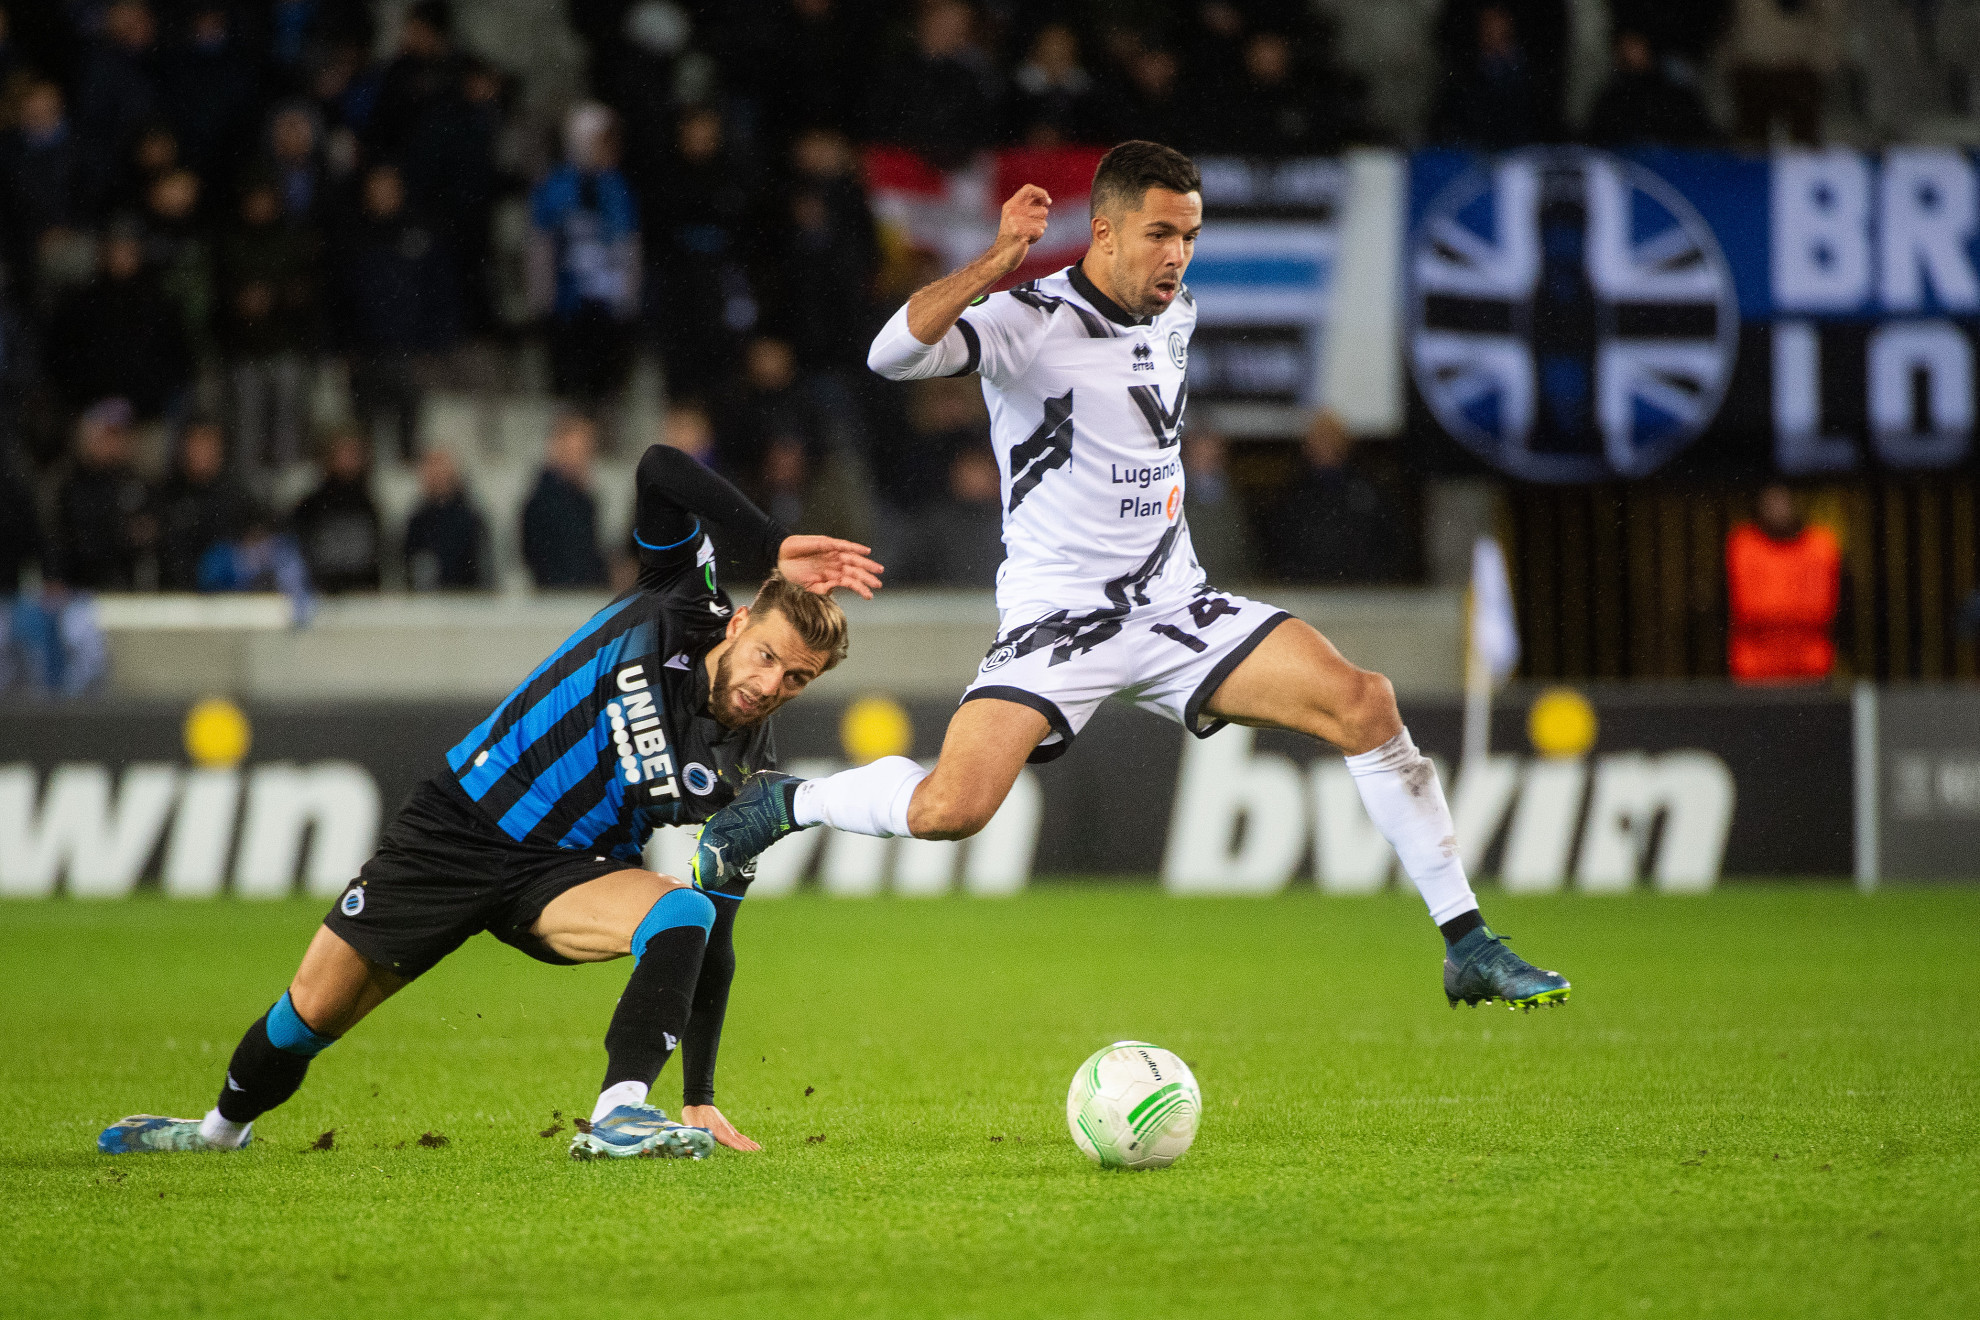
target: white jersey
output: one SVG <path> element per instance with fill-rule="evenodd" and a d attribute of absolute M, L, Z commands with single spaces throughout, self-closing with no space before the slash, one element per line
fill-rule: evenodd
<path fill-rule="evenodd" d="M 1004 561 L 997 576 L 997 601 L 1006 626 L 1052 617 L 1072 623 L 1081 615 L 1123 616 L 1142 607 L 1170 607 L 1189 598 L 1202 580 L 1183 516 L 1184 478 L 1179 445 L 1187 394 L 1185 375 L 1196 310 L 1186 286 L 1159 316 L 1135 317 L 1106 297 L 1077 266 L 977 300 L 937 346 L 922 345 L 909 334 L 903 307 L 874 342 L 868 365 L 895 380 L 979 373 L 1002 481 Z"/>

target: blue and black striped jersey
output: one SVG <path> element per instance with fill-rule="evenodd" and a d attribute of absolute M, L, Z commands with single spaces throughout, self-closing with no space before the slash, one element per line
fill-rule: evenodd
<path fill-rule="evenodd" d="M 730 731 L 707 713 L 710 678 L 705 657 L 724 635 L 733 607 L 716 579 L 716 548 L 697 517 L 675 503 L 657 477 L 670 463 L 643 461 L 634 531 L 642 570 L 635 586 L 599 611 L 532 672 L 488 717 L 447 753 L 448 766 L 461 788 L 506 835 L 518 841 L 602 853 L 636 864 L 653 827 L 701 822 L 733 797 L 747 773 L 775 765 L 774 741 L 768 723 Z M 679 531 L 679 538 L 661 543 L 647 538 Z"/>

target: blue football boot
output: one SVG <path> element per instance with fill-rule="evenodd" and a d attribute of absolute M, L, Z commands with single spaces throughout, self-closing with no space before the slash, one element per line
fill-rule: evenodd
<path fill-rule="evenodd" d="M 693 864 L 693 882 L 703 889 L 714 889 L 742 875 L 759 854 L 781 838 L 807 827 L 794 823 L 792 806 L 799 777 L 772 771 L 760 771 L 749 776 L 735 798 L 709 818 L 702 827 Z"/>
<path fill-rule="evenodd" d="M 96 1140 L 99 1152 L 107 1155 L 170 1151 L 234 1150 L 245 1146 L 251 1135 L 251 1124 L 243 1136 L 240 1147 L 218 1144 L 207 1140 L 200 1132 L 202 1120 L 148 1115 L 134 1115 L 121 1120 L 102 1131 Z"/>
<path fill-rule="evenodd" d="M 620 1105 L 596 1123 L 579 1129 L 570 1146 L 570 1157 L 576 1160 L 641 1157 L 705 1159 L 716 1145 L 710 1130 L 674 1123 L 659 1109 L 649 1105 Z"/>
<path fill-rule="evenodd" d="M 1512 952 L 1501 937 L 1482 925 L 1470 931 L 1447 950 L 1443 966 L 1444 991 L 1451 1006 L 1503 1000 L 1511 1008 L 1525 1010 L 1564 1002 L 1569 997 L 1571 982 L 1557 972 L 1537 968 Z"/>

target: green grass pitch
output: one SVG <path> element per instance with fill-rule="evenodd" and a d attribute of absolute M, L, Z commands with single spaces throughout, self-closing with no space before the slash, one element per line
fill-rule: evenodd
<path fill-rule="evenodd" d="M 1980 1035 L 1974 1014 L 1979 890 L 1856 894 L 1835 888 L 1733 887 L 1704 898 L 1486 898 L 1519 949 L 1575 978 L 1571 1005 L 1529 1015 L 1443 1005 L 1436 938 L 1413 897 L 1178 900 L 1141 888 L 1062 886 L 1008 901 L 795 899 L 749 905 L 719 1083 L 724 1110 L 767 1149 L 689 1162 L 570 1163 L 570 1116 L 588 1111 L 603 1064 L 599 1040 L 626 966 L 550 969 L 481 937 L 319 1059 L 304 1090 L 238 1155 L 98 1157 L 94 1132 L 127 1112 L 203 1113 L 237 1034 L 280 993 L 322 904 L 0 903 L 0 1316 L 362 1316 L 859 1316 L 1974 1316 L 1980 1312 Z M 1155 1040 L 1193 1064 L 1207 1112 L 1193 1152 L 1166 1172 L 1094 1169 L 1067 1139 L 1062 1104 L 1073 1069 L 1097 1046 L 1124 1036 Z M 678 1103 L 673 1065 L 656 1095 Z"/>

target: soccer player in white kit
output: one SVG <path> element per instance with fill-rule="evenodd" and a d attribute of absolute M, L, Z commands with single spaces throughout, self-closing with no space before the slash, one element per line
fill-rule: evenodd
<path fill-rule="evenodd" d="M 1183 281 L 1203 219 L 1199 172 L 1185 155 L 1150 141 L 1120 143 L 1098 165 L 1091 193 L 1091 246 L 1077 265 L 999 293 L 987 292 L 1017 268 L 1046 230 L 1051 198 L 1028 184 L 1003 205 L 997 240 L 971 264 L 915 293 L 873 341 L 868 366 L 892 380 L 979 374 L 1002 478 L 1006 558 L 996 577 L 1000 632 L 965 694 L 933 771 L 898 756 L 809 782 L 765 772 L 705 825 L 695 864 L 698 881 L 712 886 L 786 833 L 819 824 L 870 835 L 957 840 L 981 830 L 1001 804 L 1024 764 L 1063 755 L 1102 700 L 1119 696 L 1206 738 L 1229 722 L 1305 733 L 1341 748 L 1369 815 L 1393 846 L 1445 937 L 1444 989 L 1452 1005 L 1501 999 L 1518 1008 L 1564 1001 L 1570 982 L 1522 960 L 1485 926 L 1458 855 L 1452 819 L 1434 768 L 1411 741 L 1386 678 L 1352 665 L 1315 629 L 1284 611 L 1210 586 L 1196 560 L 1183 514 L 1184 472 L 1179 458 L 1195 303 Z"/>

